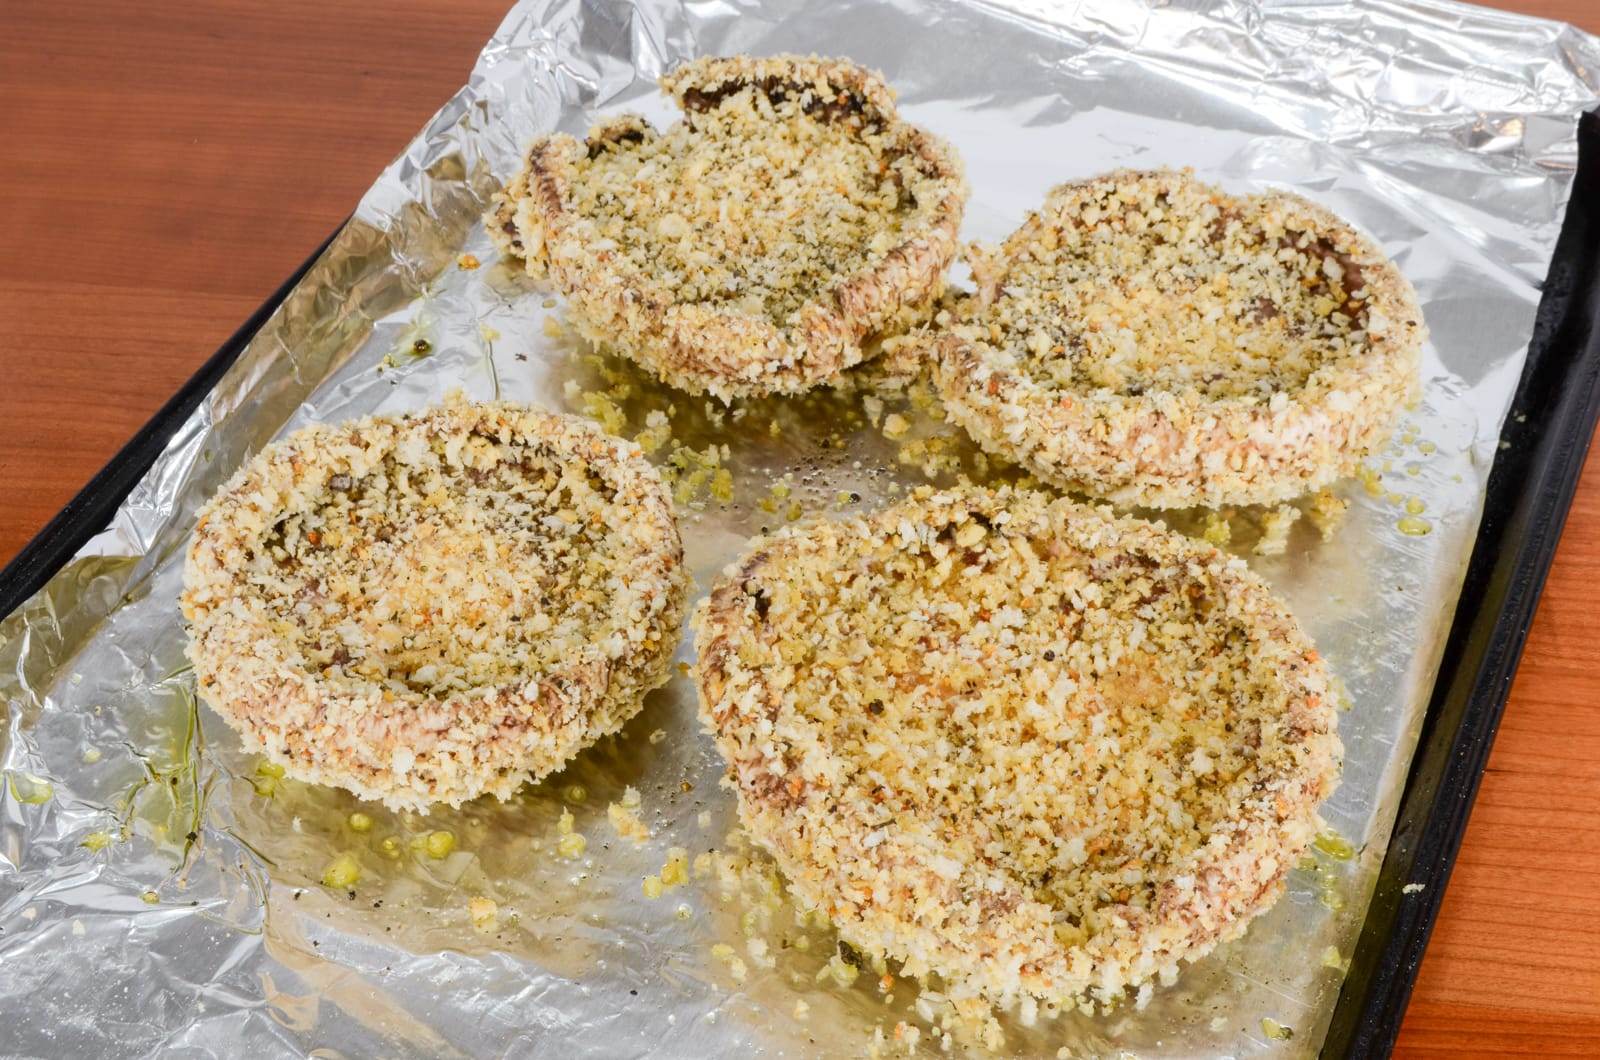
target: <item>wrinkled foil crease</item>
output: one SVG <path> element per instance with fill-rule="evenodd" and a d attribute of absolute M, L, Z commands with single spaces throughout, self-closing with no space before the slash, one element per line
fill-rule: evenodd
<path fill-rule="evenodd" d="M 0 628 L 0 686 L 6 705 L 0 833 L 0 1052 L 18 1055 L 469 1055 L 555 1052 L 570 1057 L 856 1055 L 901 1020 L 921 1027 L 904 984 L 888 1004 L 866 974 L 851 990 L 812 981 L 832 943 L 823 931 L 802 954 L 792 924 L 764 931 L 779 960 L 736 984 L 710 947 L 724 941 L 744 954 L 743 905 L 703 878 L 647 901 L 639 883 L 676 843 L 695 853 L 721 846 L 734 815 L 684 676 L 656 695 L 626 731 L 513 801 L 416 818 L 371 807 L 372 832 L 350 831 L 351 796 L 260 776 L 227 727 L 194 699 L 175 596 L 195 507 L 265 441 L 305 424 L 430 405 L 454 388 L 574 410 L 566 383 L 606 388 L 541 291 L 498 265 L 476 217 L 528 138 L 553 128 L 580 133 L 600 115 L 628 107 L 670 121 L 653 81 L 693 54 L 803 52 L 845 55 L 886 72 L 911 118 L 955 142 L 974 188 L 965 236 L 997 240 L 1056 182 L 1119 166 L 1187 165 L 1237 191 L 1285 185 L 1331 207 L 1375 235 L 1420 290 L 1431 332 L 1420 399 L 1387 452 L 1380 496 L 1347 482 L 1351 516 L 1329 544 L 1300 522 L 1286 556 L 1249 559 L 1287 597 L 1350 690 L 1344 781 L 1324 816 L 1359 852 L 1298 869 L 1274 910 L 1140 1008 L 1007 1028 L 1016 1054 L 1237 1055 L 1316 1051 L 1341 981 L 1320 955 L 1351 950 L 1380 862 L 1480 513 L 1484 481 L 1520 369 L 1575 163 L 1574 120 L 1600 88 L 1600 42 L 1568 27 L 1437 2 L 956 4 L 945 0 L 855 0 L 823 6 L 768 0 L 704 0 L 687 4 L 519 3 L 481 54 L 469 81 L 378 180 L 341 234 L 84 551 Z M 729 443 L 736 499 L 685 515 L 684 534 L 700 588 L 770 516 L 757 505 L 774 474 L 797 471 L 796 497 L 817 511 L 852 489 L 867 509 L 921 478 L 871 426 L 851 423 L 854 396 L 766 403 L 718 428 L 698 401 L 623 370 L 631 429 L 670 404 L 680 439 Z M 653 838 L 639 849 L 612 833 L 603 807 L 637 786 Z M 555 857 L 556 818 L 565 802 L 590 845 L 581 861 Z M 347 851 L 363 866 L 354 896 L 318 886 L 325 864 Z M 443 860 L 410 853 L 407 842 L 433 828 L 453 831 L 457 849 Z M 1427 536 L 1403 535 L 1393 492 L 1424 502 Z M 495 930 L 472 929 L 469 896 L 498 902 Z M 1289 1042 L 1267 1038 L 1263 1017 L 1295 1030 Z M 954 429 L 921 417 L 917 437 Z"/>

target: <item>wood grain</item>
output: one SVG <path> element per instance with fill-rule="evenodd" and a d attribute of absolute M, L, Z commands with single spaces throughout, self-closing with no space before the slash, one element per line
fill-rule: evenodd
<path fill-rule="evenodd" d="M 5 0 L 0 15 L 0 312 L 0 560 L 9 559 L 344 216 L 378 172 L 465 78 L 476 52 L 500 20 L 506 0 L 399 0 L 384 7 L 303 0 L 62 4 Z M 1594 586 L 1600 583 L 1600 460 L 1589 461 L 1401 1036 L 1400 1056 L 1596 1055 L 1600 1019 L 1600 707 L 1600 639 L 1593 636 Z M 1600 33 L 1600 4 L 1592 0 L 1507 0 L 1497 6 L 1568 20 Z"/>

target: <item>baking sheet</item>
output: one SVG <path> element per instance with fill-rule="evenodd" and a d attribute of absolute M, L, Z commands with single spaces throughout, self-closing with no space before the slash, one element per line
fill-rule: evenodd
<path fill-rule="evenodd" d="M 564 1053 L 578 1056 L 861 1055 L 880 1031 L 894 1051 L 940 1049 L 938 998 L 864 973 L 851 988 L 816 981 L 834 942 L 767 894 L 760 869 L 699 876 L 650 900 L 640 888 L 675 845 L 728 863 L 732 800 L 680 676 L 623 733 L 515 800 L 416 818 L 260 773 L 226 727 L 194 699 L 175 602 L 195 507 L 264 441 L 303 424 L 429 405 L 452 389 L 625 418 L 630 435 L 669 409 L 685 498 L 684 537 L 701 588 L 752 533 L 791 514 L 876 507 L 913 483 L 983 471 L 970 448 L 921 401 L 886 400 L 914 424 L 909 439 L 886 440 L 857 392 L 718 410 L 585 349 L 562 327 L 559 302 L 497 264 L 476 216 L 528 137 L 555 127 L 580 134 L 598 115 L 631 108 L 668 122 L 653 81 L 692 54 L 794 51 L 844 55 L 885 71 L 910 117 L 956 143 L 973 187 L 964 236 L 997 240 L 1056 182 L 1120 165 L 1187 165 L 1237 191 L 1287 185 L 1373 232 L 1418 288 L 1432 333 L 1420 397 L 1369 481 L 1344 484 L 1352 513 L 1328 544 L 1301 519 L 1283 557 L 1252 555 L 1252 512 L 1237 515 L 1235 545 L 1290 601 L 1349 689 L 1344 783 L 1323 813 L 1356 856 L 1318 855 L 1272 912 L 1139 1009 L 1006 1023 L 1006 1050 L 1022 1055 L 1314 1053 L 1340 984 L 1335 955 L 1348 956 L 1379 864 L 1479 514 L 1484 481 L 1519 368 L 1574 165 L 1573 123 L 1600 88 L 1600 44 L 1570 28 L 1446 4 L 961 4 L 922 0 L 811 5 L 720 1 L 688 4 L 523 3 L 510 12 L 461 90 L 378 181 L 345 230 L 83 553 L 0 629 L 0 689 L 7 706 L 0 825 L 0 1050 L 13 1055 L 136 1054 L 175 1049 L 219 1055 Z M 614 833 L 605 808 L 634 786 L 653 837 L 640 847 Z M 732 501 L 693 481 L 712 444 L 727 445 Z M 319 886 L 324 867 L 343 852 L 363 866 L 354 894 Z M 563 806 L 589 845 L 579 860 L 556 853 Z M 435 830 L 455 837 L 443 859 L 410 846 Z M 474 926 L 470 898 L 494 900 L 495 920 Z M 1400 530 L 1413 497 L 1428 534 Z M 369 832 L 349 828 L 357 809 L 374 819 Z"/>

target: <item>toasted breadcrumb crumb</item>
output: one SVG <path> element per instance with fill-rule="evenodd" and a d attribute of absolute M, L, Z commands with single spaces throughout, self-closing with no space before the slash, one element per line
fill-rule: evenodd
<path fill-rule="evenodd" d="M 1218 511 L 1207 512 L 1206 520 L 1202 535 L 1205 541 L 1218 547 L 1224 547 L 1230 543 L 1232 535 L 1231 526 L 1227 515 Z"/>
<path fill-rule="evenodd" d="M 747 977 L 747 965 L 737 954 L 733 947 L 725 943 L 717 943 L 712 946 L 711 951 L 713 957 L 721 962 L 726 966 L 731 977 L 735 983 L 743 983 Z"/>
<path fill-rule="evenodd" d="M 475 930 L 482 932 L 489 932 L 494 930 L 498 922 L 498 906 L 496 902 L 486 897 L 480 896 L 474 896 L 469 899 L 468 906 L 469 917 Z"/>
<path fill-rule="evenodd" d="M 619 837 L 630 840 L 636 844 L 644 844 L 651 836 L 650 830 L 634 810 L 618 803 L 612 802 L 607 808 L 608 819 Z"/>
<path fill-rule="evenodd" d="M 661 879 L 664 886 L 669 888 L 681 885 L 689 881 L 689 858 L 686 850 L 681 847 L 673 847 L 669 850 L 661 871 Z"/>
<path fill-rule="evenodd" d="M 1331 541 L 1343 521 L 1350 504 L 1349 500 L 1336 494 L 1330 489 L 1325 488 L 1317 492 L 1312 498 L 1307 508 L 1307 514 L 1312 524 L 1318 531 L 1324 541 Z"/>
<path fill-rule="evenodd" d="M 1284 504 L 1261 515 L 1261 534 L 1253 550 L 1258 555 L 1266 556 L 1282 554 L 1286 551 L 1291 530 L 1303 513 L 1293 505 Z"/>

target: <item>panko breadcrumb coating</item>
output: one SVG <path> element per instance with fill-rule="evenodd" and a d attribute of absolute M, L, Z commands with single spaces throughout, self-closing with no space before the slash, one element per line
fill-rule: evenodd
<path fill-rule="evenodd" d="M 926 317 L 954 254 L 966 193 L 957 157 L 945 143 L 898 118 L 891 93 L 879 76 L 847 62 L 790 56 L 771 58 L 704 58 L 664 76 L 662 90 L 684 110 L 685 119 L 661 133 L 633 114 L 595 126 L 584 142 L 564 133 L 540 138 L 529 147 L 523 169 L 496 198 L 484 221 L 502 251 L 563 291 L 579 330 L 645 365 L 677 387 L 723 397 L 799 392 L 826 381 L 863 359 L 863 342 Z"/>
<path fill-rule="evenodd" d="M 1112 999 L 1233 937 L 1280 896 L 1287 873 L 1317 834 L 1317 807 L 1335 787 L 1341 749 L 1325 665 L 1291 615 L 1241 560 L 1150 523 L 1034 492 L 920 489 L 904 502 L 868 517 L 781 529 L 728 569 L 696 616 L 701 712 L 728 764 L 745 826 L 774 856 L 802 901 L 824 910 L 852 946 L 905 961 L 907 974 L 945 976 L 955 997 L 980 995 L 992 1001 Z"/>
<path fill-rule="evenodd" d="M 187 559 L 182 604 L 200 693 L 245 741 L 301 780 L 342 787 L 395 808 L 423 809 L 438 801 L 454 806 L 487 792 L 505 799 L 526 780 L 543 777 L 638 712 L 643 694 L 663 683 L 678 638 L 687 584 L 676 522 L 660 478 L 635 447 L 580 419 L 506 403 L 452 404 L 418 413 L 304 428 L 263 449 L 201 509 Z"/>
<path fill-rule="evenodd" d="M 1354 473 L 1361 458 L 1383 444 L 1403 403 L 1413 394 L 1425 330 L 1414 290 L 1376 245 L 1326 210 L 1286 191 L 1238 198 L 1177 171 L 1122 171 L 1059 187 L 997 251 L 974 249 L 971 264 L 978 291 L 955 306 L 949 328 L 930 340 L 934 375 L 949 412 L 982 446 L 1061 486 L 1120 504 L 1173 507 L 1279 503 Z"/>

